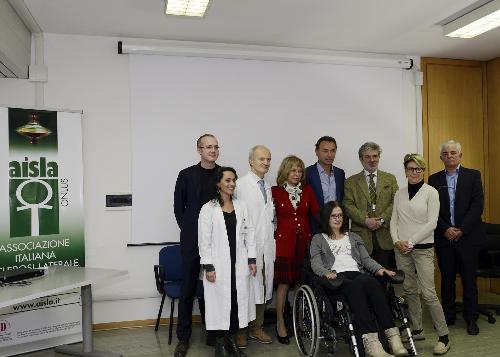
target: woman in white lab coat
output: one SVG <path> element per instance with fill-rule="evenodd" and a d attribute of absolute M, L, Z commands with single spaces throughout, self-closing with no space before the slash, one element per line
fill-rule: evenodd
<path fill-rule="evenodd" d="M 198 224 L 198 240 L 200 256 L 204 271 L 203 279 L 205 304 L 205 320 L 207 330 L 216 330 L 216 343 L 215 356 L 246 356 L 236 345 L 231 337 L 240 328 L 246 327 L 249 321 L 255 320 L 255 308 L 254 299 L 250 297 L 250 274 L 255 276 L 256 270 L 255 260 L 256 256 L 254 233 L 250 223 L 246 207 L 243 202 L 232 198 L 236 183 L 237 176 L 234 168 L 222 167 L 218 169 L 216 180 L 217 192 L 215 197 L 204 205 L 200 212 Z"/>

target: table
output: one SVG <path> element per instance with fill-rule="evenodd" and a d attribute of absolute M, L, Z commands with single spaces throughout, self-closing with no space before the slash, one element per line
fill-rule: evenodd
<path fill-rule="evenodd" d="M 81 288 L 82 314 L 82 326 L 83 348 L 75 346 L 60 346 L 56 348 L 56 352 L 76 356 L 99 357 L 121 357 L 121 354 L 105 352 L 98 352 L 93 350 L 92 324 L 92 298 L 91 285 L 103 282 L 108 282 L 127 275 L 127 271 L 108 269 L 81 267 L 59 266 L 53 266 L 48 269 L 43 277 L 36 278 L 31 280 L 31 284 L 23 286 L 7 287 L 0 288 L 0 308 L 1 308 L 43 297 L 60 293 L 77 288 Z"/>

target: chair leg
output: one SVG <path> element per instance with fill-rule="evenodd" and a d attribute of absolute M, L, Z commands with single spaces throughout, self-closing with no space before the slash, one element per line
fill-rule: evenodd
<path fill-rule="evenodd" d="M 159 326 L 161 315 L 165 299 L 166 295 L 164 292 L 162 298 L 161 303 L 158 314 L 155 327 L 155 331 L 157 331 Z"/>
<path fill-rule="evenodd" d="M 488 308 L 485 308 L 480 305 L 478 309 L 478 313 L 483 315 L 488 318 L 487 319 L 490 324 L 494 324 L 496 321 L 495 316 L 494 318 L 493 312 L 489 311 Z"/>
<path fill-rule="evenodd" d="M 175 306 L 175 298 L 172 298 L 171 301 L 170 317 L 169 326 L 169 336 L 168 343 L 170 346 L 172 339 L 173 319 L 174 310 Z"/>

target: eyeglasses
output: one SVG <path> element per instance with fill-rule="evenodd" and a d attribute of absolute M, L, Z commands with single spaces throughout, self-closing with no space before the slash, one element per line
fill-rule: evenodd
<path fill-rule="evenodd" d="M 203 149 L 210 150 L 214 149 L 215 150 L 219 150 L 220 148 L 220 146 L 216 145 L 215 146 L 211 145 L 207 145 L 209 146 L 201 146 L 198 148 Z"/>
<path fill-rule="evenodd" d="M 341 219 L 343 218 L 343 214 L 333 214 L 329 217 L 332 218 L 337 219 Z"/>
<path fill-rule="evenodd" d="M 406 171 L 419 174 L 423 172 L 424 170 L 424 169 L 416 167 L 409 167 L 405 168 Z"/>

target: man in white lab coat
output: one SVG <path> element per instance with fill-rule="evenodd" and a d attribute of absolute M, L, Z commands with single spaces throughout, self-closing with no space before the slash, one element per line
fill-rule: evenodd
<path fill-rule="evenodd" d="M 251 278 L 251 290 L 255 298 L 256 308 L 256 319 L 249 326 L 248 337 L 264 344 L 272 343 L 272 339 L 263 329 L 264 315 L 266 302 L 272 299 L 274 271 L 274 264 L 276 253 L 274 235 L 274 210 L 271 189 L 271 185 L 263 178 L 270 168 L 271 154 L 269 149 L 261 144 L 250 149 L 249 158 L 250 171 L 243 177 L 237 180 L 235 197 L 246 202 L 251 224 L 254 228 L 256 244 L 257 260 L 257 275 Z M 240 332 L 235 339 L 239 348 L 245 348 L 247 343 L 245 330 Z"/>

